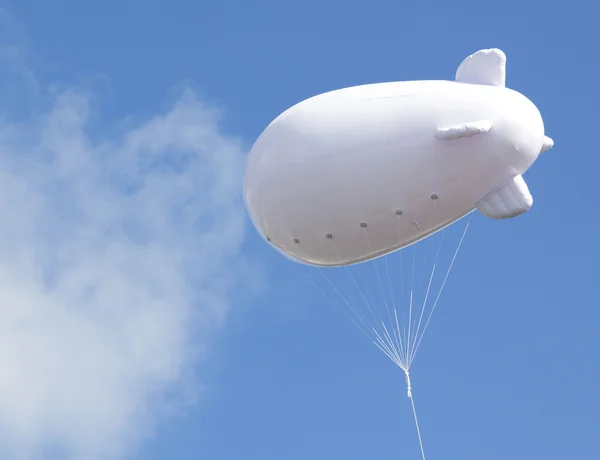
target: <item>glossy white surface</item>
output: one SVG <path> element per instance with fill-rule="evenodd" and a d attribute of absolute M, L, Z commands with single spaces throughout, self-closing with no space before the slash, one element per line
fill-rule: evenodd
<path fill-rule="evenodd" d="M 450 224 L 473 210 L 483 197 L 528 169 L 551 140 L 545 137 L 542 118 L 536 106 L 522 95 L 504 86 L 504 55 L 498 50 L 484 50 L 466 59 L 457 72 L 461 81 L 416 81 L 373 84 L 342 89 L 315 96 L 292 107 L 278 117 L 264 130 L 249 154 L 244 184 L 244 196 L 251 219 L 258 232 L 283 254 L 299 262 L 322 266 L 332 266 L 357 263 L 402 248 Z M 467 83 L 470 75 L 478 84 Z"/>

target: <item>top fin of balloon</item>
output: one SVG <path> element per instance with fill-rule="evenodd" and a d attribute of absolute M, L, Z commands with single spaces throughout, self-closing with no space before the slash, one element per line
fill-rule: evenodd
<path fill-rule="evenodd" d="M 480 50 L 464 59 L 457 70 L 455 80 L 459 82 L 474 84 L 505 87 L 506 65 L 506 56 L 504 52 L 499 49 L 488 49 Z"/>

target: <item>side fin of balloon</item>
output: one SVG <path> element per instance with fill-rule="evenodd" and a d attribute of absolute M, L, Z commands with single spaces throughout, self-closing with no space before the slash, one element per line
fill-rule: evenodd
<path fill-rule="evenodd" d="M 492 123 L 488 120 L 480 120 L 478 121 L 442 127 L 438 128 L 436 132 L 435 137 L 440 140 L 453 140 L 468 137 L 470 137 L 488 132 L 492 128 Z"/>
<path fill-rule="evenodd" d="M 504 87 L 505 86 L 506 66 L 506 56 L 504 52 L 499 49 L 483 49 L 465 58 L 458 68 L 454 79 L 458 82 Z"/>
<path fill-rule="evenodd" d="M 516 175 L 499 187 L 493 190 L 476 203 L 476 208 L 483 214 L 488 217 L 495 219 L 505 219 L 515 217 L 526 212 L 532 207 L 533 199 L 525 182 L 521 175 Z"/>

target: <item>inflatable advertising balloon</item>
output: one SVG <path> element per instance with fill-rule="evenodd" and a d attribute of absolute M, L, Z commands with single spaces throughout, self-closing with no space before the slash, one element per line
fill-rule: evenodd
<path fill-rule="evenodd" d="M 274 119 L 255 142 L 248 157 L 243 189 L 246 206 L 254 227 L 271 246 L 291 260 L 317 268 L 334 288 L 343 312 L 387 356 L 404 371 L 422 452 L 425 458 L 413 399 L 409 370 L 468 227 L 463 232 L 437 296 L 430 295 L 439 256 L 438 247 L 430 276 L 425 279 L 426 292 L 422 304 L 414 293 L 414 280 L 397 300 L 389 300 L 383 286 L 384 280 L 403 279 L 391 277 L 386 259 L 387 278 L 376 269 L 376 285 L 381 287 L 383 302 L 373 302 L 368 290 L 348 268 L 364 264 L 425 240 L 476 210 L 491 219 L 509 219 L 526 212 L 532 207 L 533 200 L 523 176 L 541 154 L 553 146 L 552 138 L 546 137 L 541 113 L 527 97 L 505 86 L 506 56 L 500 49 L 489 49 L 476 52 L 461 63 L 453 80 L 406 81 L 371 84 L 340 89 L 309 98 L 293 106 Z M 360 294 L 355 298 L 332 285 L 322 267 L 343 267 L 351 278 L 351 286 Z M 413 253 L 412 271 L 408 268 L 413 279 L 416 272 Z M 427 310 L 430 299 L 434 305 Z"/>

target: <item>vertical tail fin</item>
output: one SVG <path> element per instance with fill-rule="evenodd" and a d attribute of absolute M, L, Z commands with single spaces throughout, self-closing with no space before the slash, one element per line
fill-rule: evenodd
<path fill-rule="evenodd" d="M 483 49 L 465 58 L 458 68 L 456 74 L 456 81 L 466 83 L 504 87 L 506 74 L 506 56 L 503 51 L 496 49 Z"/>

